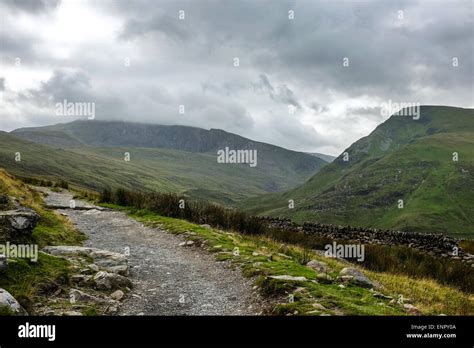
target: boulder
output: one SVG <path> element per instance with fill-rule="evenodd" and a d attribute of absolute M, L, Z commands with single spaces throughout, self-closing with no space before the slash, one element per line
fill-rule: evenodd
<path fill-rule="evenodd" d="M 27 316 L 28 314 L 26 311 L 18 302 L 9 292 L 2 288 L 0 288 L 0 308 L 5 308 L 14 315 Z"/>
<path fill-rule="evenodd" d="M 327 264 L 324 262 L 323 262 L 316 260 L 311 260 L 305 265 L 308 267 L 318 272 L 319 273 L 327 273 L 328 269 Z"/>
<path fill-rule="evenodd" d="M 127 278 L 118 274 L 103 271 L 99 271 L 93 278 L 95 287 L 101 290 L 113 290 L 127 287 L 131 287 L 132 285 L 131 281 Z"/>
<path fill-rule="evenodd" d="M 98 297 L 91 295 L 77 289 L 71 289 L 69 293 L 69 299 L 71 304 L 81 303 L 96 304 L 102 304 L 107 303 L 107 301 Z"/>
<path fill-rule="evenodd" d="M 86 286 L 92 283 L 92 277 L 93 276 L 89 275 L 76 274 L 71 277 L 71 280 L 73 284 L 82 286 Z"/>
<path fill-rule="evenodd" d="M 22 208 L 16 210 L 0 211 L 0 242 L 4 242 L 8 241 L 14 243 L 21 243 L 28 237 L 31 235 L 39 219 L 39 215 L 33 210 L 26 208 Z"/>
<path fill-rule="evenodd" d="M 111 294 L 110 297 L 111 298 L 114 300 L 119 301 L 123 299 L 125 295 L 123 291 L 121 290 L 117 290 Z"/>
<path fill-rule="evenodd" d="M 361 272 L 358 270 L 354 268 L 349 268 L 345 267 L 347 268 L 342 269 L 339 275 L 342 280 L 364 288 L 372 288 L 376 285 Z"/>

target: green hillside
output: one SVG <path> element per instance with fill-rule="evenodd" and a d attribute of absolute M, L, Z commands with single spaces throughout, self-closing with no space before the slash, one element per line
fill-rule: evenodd
<path fill-rule="evenodd" d="M 309 155 L 288 150 L 267 144 L 255 142 L 239 136 L 221 131 L 208 131 L 197 128 L 156 126 L 155 132 L 149 132 L 154 126 L 143 127 L 143 125 L 118 122 L 97 122 L 79 121 L 68 124 L 48 127 L 18 130 L 9 134 L 4 132 L 0 133 L 0 166 L 17 175 L 44 178 L 54 180 L 63 179 L 78 186 L 99 190 L 106 187 L 181 193 L 194 198 L 232 205 L 237 201 L 254 195 L 285 190 L 302 183 L 326 163 Z M 256 167 L 251 167 L 247 164 L 217 164 L 215 147 L 222 146 L 256 149 L 258 153 L 258 163 Z M 195 138 L 196 134 L 212 134 L 208 140 Z M 22 162 L 15 162 L 15 152 L 21 152 Z M 125 152 L 130 153 L 130 161 L 126 162 L 123 157 Z M 130 144 L 134 139 L 140 139 L 136 144 Z M 191 147 L 202 152 L 190 151 Z M 136 147 L 147 144 L 148 148 Z M 93 138 L 103 140 L 93 142 Z M 89 138 L 91 132 L 93 137 Z"/>
<path fill-rule="evenodd" d="M 269 179 L 275 174 L 284 176 L 280 179 L 287 183 L 269 183 L 266 191 L 279 191 L 286 186 L 293 186 L 304 181 L 311 176 L 328 161 L 309 154 L 293 151 L 273 145 L 255 141 L 232 133 L 217 129 L 206 130 L 201 128 L 182 126 L 168 126 L 114 121 L 80 120 L 69 123 L 43 127 L 17 129 L 11 133 L 26 140 L 45 144 L 60 148 L 67 149 L 85 146 L 92 147 L 121 148 L 145 148 L 179 150 L 191 153 L 196 153 L 212 155 L 215 162 L 217 151 L 228 147 L 235 150 L 242 149 L 256 150 L 258 154 L 258 167 L 265 172 Z"/>
<path fill-rule="evenodd" d="M 241 206 L 254 213 L 285 216 L 299 222 L 309 220 L 330 223 L 355 225 L 423 232 L 444 233 L 456 236 L 474 237 L 474 110 L 458 108 L 433 106 L 422 106 L 420 120 L 395 115 L 375 129 L 370 135 L 359 140 L 345 150 L 349 156 L 349 161 L 343 161 L 343 154 L 298 188 L 282 193 L 252 198 L 244 202 Z M 289 209 L 287 202 L 292 198 L 295 202 L 295 209 Z M 453 152 L 458 152 L 458 161 L 453 161 Z M 403 208 L 398 208 L 398 200 L 403 200 Z"/>

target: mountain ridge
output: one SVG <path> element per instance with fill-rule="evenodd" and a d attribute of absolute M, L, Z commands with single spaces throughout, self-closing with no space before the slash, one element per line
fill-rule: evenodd
<path fill-rule="evenodd" d="M 121 121 L 99 120 L 77 120 L 67 123 L 59 123 L 54 125 L 35 127 L 27 127 L 17 128 L 9 133 L 26 138 L 27 136 L 36 135 L 46 132 L 63 132 L 72 138 L 81 142 L 82 140 L 93 141 L 87 143 L 88 145 L 105 146 L 159 147 L 164 148 L 170 148 L 194 152 L 207 152 L 221 149 L 226 145 L 221 145 L 223 135 L 229 137 L 238 144 L 253 144 L 263 146 L 270 146 L 278 149 L 306 155 L 313 155 L 302 151 L 297 151 L 285 148 L 281 146 L 254 140 L 219 128 L 213 128 L 207 129 L 193 126 L 179 125 L 164 125 L 148 123 Z M 153 142 L 146 138 L 152 135 L 158 135 L 163 136 L 166 140 L 181 135 L 183 139 L 187 137 L 193 136 L 193 140 L 197 138 L 206 140 L 205 146 L 187 146 L 188 144 L 179 144 L 183 148 L 167 146 L 160 143 Z M 122 131 L 124 136 L 128 130 L 132 137 L 127 137 L 125 141 L 117 142 L 118 137 L 112 138 L 109 137 L 103 138 L 85 134 L 86 131 L 91 132 L 99 130 L 105 126 L 110 126 L 112 132 L 117 132 Z M 315 156 L 326 162 L 323 157 Z M 318 155 L 325 156 L 327 155 L 317 153 Z M 158 142 L 159 139 L 152 139 Z M 184 133 L 188 130 L 188 134 Z M 60 146 L 64 144 L 57 144 Z"/>
<path fill-rule="evenodd" d="M 293 187 L 305 180 L 327 163 L 322 160 L 306 154 L 255 141 L 220 130 L 204 130 L 196 127 L 180 126 L 166 126 L 93 120 L 95 121 L 79 121 L 51 126 L 19 129 L 2 135 L 0 139 L 3 148 L 17 148 L 29 159 L 20 164 L 12 162 L 13 157 L 8 151 L 0 152 L 0 164 L 15 174 L 30 176 L 40 173 L 47 177 L 63 175 L 65 180 L 71 179 L 72 183 L 98 190 L 106 186 L 117 187 L 122 183 L 124 187 L 129 189 L 150 190 L 181 193 L 197 199 L 209 200 L 232 205 L 237 201 L 252 195 L 279 191 Z M 221 164 L 217 162 L 217 148 L 227 146 L 236 149 L 254 149 L 258 151 L 258 164 L 256 168 L 250 168 L 248 164 Z M 124 162 L 124 153 L 130 154 L 131 159 L 129 163 Z M 48 176 L 48 169 L 53 174 Z M 36 154 L 33 158 L 27 155 Z"/>

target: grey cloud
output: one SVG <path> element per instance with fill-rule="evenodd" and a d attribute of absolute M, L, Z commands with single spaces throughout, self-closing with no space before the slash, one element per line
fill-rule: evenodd
<path fill-rule="evenodd" d="M 38 56 L 34 49 L 35 39 L 33 36 L 24 33 L 16 32 L 9 30 L 0 30 L 0 52 L 3 59 L 5 63 L 13 65 L 15 62 L 15 58 L 20 58 L 23 62 L 27 62 L 33 64 L 38 57 Z"/>
<path fill-rule="evenodd" d="M 36 47 L 47 47 L 48 42 L 21 27 L 20 23 L 10 22 L 11 30 L 0 34 L 2 57 L 25 57 L 31 64 L 56 74 L 38 88 L 23 91 L 18 95 L 32 105 L 42 105 L 52 99 L 86 99 L 96 101 L 99 117 L 170 124 L 188 124 L 205 128 L 221 128 L 265 141 L 302 150 L 318 151 L 318 147 L 342 150 L 360 135 L 348 130 L 344 137 L 330 137 L 330 128 L 341 128 L 352 118 L 381 122 L 376 107 L 349 108 L 328 120 L 334 104 L 344 104 L 347 99 L 404 101 L 472 107 L 473 75 L 473 28 L 472 3 L 453 0 L 448 7 L 443 1 L 307 1 L 188 1 L 105 1 L 87 3 L 99 14 L 111 16 L 120 22 L 115 38 L 93 47 L 82 44 L 72 58 L 63 60 L 38 51 Z M 283 108 L 284 103 L 299 107 L 299 113 L 290 118 Z M 121 55 L 133 55 L 131 68 L 124 70 Z M 178 104 L 186 104 L 186 115 L 177 116 Z M 241 65 L 238 69 L 232 68 L 232 58 L 240 56 Z M 186 20 L 178 21 L 179 9 L 186 10 Z M 459 67 L 451 67 L 451 57 L 459 57 Z M 351 60 L 348 69 L 341 66 L 344 56 Z M 288 9 L 295 10 L 295 19 L 288 20 Z M 320 134 L 306 124 L 313 119 Z M 398 10 L 403 10 L 405 19 L 400 22 L 397 18 Z M 53 8 L 41 1 L 39 8 Z"/>
<path fill-rule="evenodd" d="M 19 93 L 18 98 L 21 100 L 31 102 L 39 106 L 44 107 L 65 100 L 72 102 L 93 102 L 95 98 L 94 94 L 90 89 L 90 78 L 83 72 L 79 70 L 63 69 L 57 69 L 49 80 L 42 82 L 39 88 L 35 88 Z"/>
<path fill-rule="evenodd" d="M 165 15 L 158 15 L 148 20 L 140 20 L 132 19 L 127 22 L 120 34 L 120 38 L 125 39 L 133 39 L 151 32 L 155 32 L 160 33 L 172 39 L 180 41 L 187 41 L 190 37 L 190 33 L 185 28 L 183 24 L 180 26 L 177 20 Z"/>
<path fill-rule="evenodd" d="M 265 90 L 266 89 L 272 92 L 274 91 L 274 89 L 270 82 L 268 78 L 265 74 L 261 74 L 260 76 L 261 88 Z"/>
<path fill-rule="evenodd" d="M 276 91 L 277 89 L 277 92 L 271 94 L 271 98 L 276 101 L 286 104 L 290 104 L 295 106 L 297 107 L 301 107 L 301 106 L 296 97 L 293 91 L 285 84 L 282 85 L 278 86 L 277 85 Z"/>
<path fill-rule="evenodd" d="M 309 105 L 309 107 L 317 113 L 317 114 L 329 111 L 329 108 L 325 105 L 320 104 L 316 102 L 311 102 Z"/>
<path fill-rule="evenodd" d="M 456 6 L 447 6 L 441 1 L 430 1 L 429 5 L 423 2 L 408 1 L 324 2 L 317 3 L 284 1 L 274 2 L 263 1 L 258 3 L 245 1 L 227 2 L 202 1 L 198 3 L 187 1 L 179 1 L 171 3 L 163 3 L 156 11 L 160 13 L 168 13 L 172 18 L 166 28 L 170 37 L 180 37 L 175 27 L 184 30 L 182 24 L 178 25 L 177 12 L 181 7 L 187 14 L 185 24 L 191 23 L 190 28 L 209 45 L 208 52 L 241 49 L 254 68 L 267 71 L 273 75 L 285 74 L 294 77 L 307 86 L 316 83 L 354 96 L 366 94 L 383 94 L 383 98 L 396 97 L 413 93 L 414 84 L 428 85 L 441 83 L 441 88 L 448 89 L 462 80 L 463 85 L 470 86 L 472 81 L 467 77 L 472 75 L 472 52 L 463 38 L 472 37 L 472 20 L 468 17 L 473 8 L 467 2 L 455 1 Z M 138 2 L 130 13 L 127 4 L 121 3 L 117 5 L 131 24 L 138 17 L 153 11 L 147 2 Z M 458 69 L 459 76 L 453 75 L 453 71 L 443 67 L 448 67 L 448 60 L 457 53 L 465 64 Z M 141 32 L 158 30 L 154 21 L 144 21 L 139 27 Z M 295 19 L 290 21 L 287 17 L 288 9 L 295 9 Z M 349 58 L 350 66 L 343 69 L 341 60 L 345 57 Z M 400 22 L 397 17 L 399 9 L 404 11 L 405 19 Z M 421 64 L 426 68 L 416 70 Z M 282 88 L 282 98 L 287 92 Z"/>
<path fill-rule="evenodd" d="M 271 99 L 279 103 L 282 103 L 288 105 L 294 105 L 295 107 L 302 108 L 294 92 L 285 84 L 277 85 L 275 88 L 270 82 L 268 76 L 264 74 L 259 74 L 260 81 L 256 84 L 254 84 L 257 88 L 265 92 L 269 95 Z"/>
<path fill-rule="evenodd" d="M 9 8 L 14 11 L 22 11 L 32 13 L 38 13 L 47 11 L 51 10 L 55 8 L 60 4 L 60 0 L 3 0 L 4 4 Z"/>

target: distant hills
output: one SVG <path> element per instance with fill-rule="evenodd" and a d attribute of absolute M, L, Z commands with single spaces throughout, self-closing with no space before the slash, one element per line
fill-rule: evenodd
<path fill-rule="evenodd" d="M 393 115 L 370 134 L 354 143 L 332 162 L 301 186 L 283 193 L 270 194 L 245 200 L 240 206 L 254 213 L 289 217 L 298 222 L 307 220 L 338 224 L 396 229 L 410 231 L 444 233 L 460 237 L 474 237 L 474 110 L 440 106 L 422 106 L 420 119 L 416 120 L 410 117 Z M 289 210 L 289 200 L 294 200 L 295 208 Z"/>
<path fill-rule="evenodd" d="M 334 156 L 318 153 L 307 153 L 311 155 L 322 159 L 329 163 L 333 161 L 333 160 L 337 158 Z"/>
<path fill-rule="evenodd" d="M 88 120 L 43 127 L 18 129 L 10 133 L 0 132 L 0 166 L 15 174 L 56 180 L 63 179 L 78 186 L 99 190 L 105 187 L 176 192 L 193 198 L 208 200 L 241 208 L 255 214 L 289 217 L 298 222 L 308 221 L 424 232 L 444 233 L 459 237 L 474 237 L 474 110 L 440 106 L 421 106 L 419 119 L 403 116 L 393 115 L 370 134 L 354 143 L 329 164 L 320 158 L 325 155 L 296 152 L 272 145 L 254 141 L 238 135 L 215 129 L 207 130 L 193 127 L 156 125 L 122 122 Z M 258 150 L 258 165 L 254 169 L 247 164 L 217 164 L 217 151 L 225 148 Z M 15 152 L 21 152 L 21 162 L 15 162 Z M 130 163 L 124 160 L 124 153 L 130 153 Z M 289 209 L 290 201 L 294 203 L 294 209 Z"/>
<path fill-rule="evenodd" d="M 0 132 L 0 166 L 15 174 L 35 177 L 66 180 L 76 185 L 96 190 L 106 187 L 122 187 L 130 189 L 176 192 L 198 199 L 203 199 L 231 205 L 238 201 L 251 196 L 290 189 L 304 182 L 328 162 L 305 153 L 292 151 L 276 146 L 251 140 L 238 135 L 215 129 L 207 130 L 199 128 L 182 126 L 169 126 L 109 121 L 85 120 L 43 127 L 17 129 L 10 133 Z M 254 169 L 247 164 L 217 163 L 217 151 L 226 147 L 237 150 L 257 150 L 259 164 Z M 15 152 L 21 152 L 22 162 L 15 162 Z M 125 153 L 130 153 L 130 162 L 125 161 Z"/>

